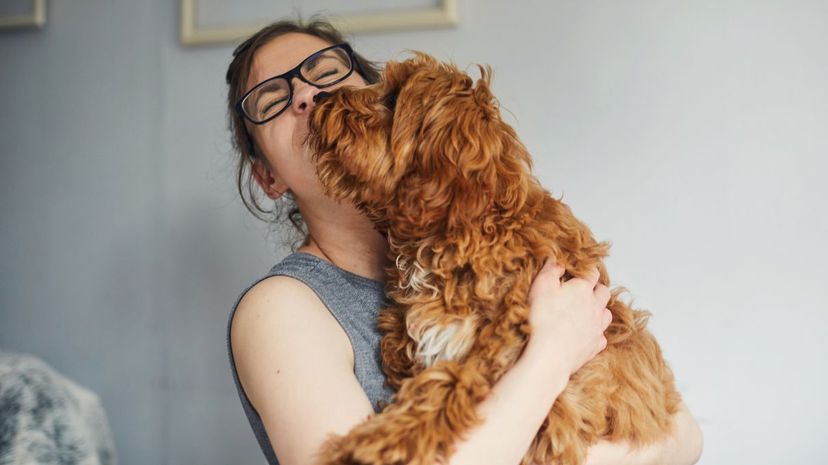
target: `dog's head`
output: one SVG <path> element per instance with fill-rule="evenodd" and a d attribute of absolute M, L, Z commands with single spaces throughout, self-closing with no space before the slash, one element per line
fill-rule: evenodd
<path fill-rule="evenodd" d="M 313 150 L 320 179 L 330 196 L 351 201 L 368 213 L 376 223 L 389 222 L 388 226 L 410 230 L 399 233 L 422 234 L 435 229 L 468 226 L 493 207 L 507 213 L 525 200 L 531 159 L 512 128 L 501 119 L 498 105 L 490 90 L 491 69 L 480 66 L 481 78 L 476 81 L 453 65 L 440 62 L 428 55 L 417 52 L 413 58 L 400 62 L 388 62 L 379 83 L 363 88 L 340 88 L 318 103 L 311 118 L 308 142 Z"/>

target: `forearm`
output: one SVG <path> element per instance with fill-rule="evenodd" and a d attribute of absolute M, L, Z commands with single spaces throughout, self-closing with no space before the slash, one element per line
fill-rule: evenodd
<path fill-rule="evenodd" d="M 448 465 L 518 465 L 532 442 L 558 395 L 564 390 L 570 374 L 562 367 L 550 363 L 549 358 L 540 356 L 544 351 L 535 351 L 534 346 L 530 343 L 519 360 L 503 376 L 495 385 L 487 398 L 477 406 L 476 411 L 484 422 L 468 432 L 464 440 L 457 441 L 455 453 L 449 458 Z"/>
<path fill-rule="evenodd" d="M 673 417 L 674 428 L 671 434 L 661 441 L 633 449 L 629 443 L 625 441 L 618 442 L 600 441 L 590 447 L 585 465 L 691 465 L 698 462 L 703 448 L 703 435 L 698 425 L 686 406 L 682 403 L 681 408 Z"/>

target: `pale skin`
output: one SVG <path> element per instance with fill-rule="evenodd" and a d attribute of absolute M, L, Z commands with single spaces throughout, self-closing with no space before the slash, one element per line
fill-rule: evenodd
<path fill-rule="evenodd" d="M 255 285 L 240 302 L 231 329 L 232 349 L 238 373 L 246 393 L 260 415 L 282 465 L 311 465 L 316 451 L 329 433 L 345 434 L 374 411 L 354 374 L 353 351 L 348 337 L 315 293 L 303 284 L 288 277 L 271 277 Z M 519 463 L 557 396 L 562 392 L 571 374 L 607 346 L 603 333 L 612 318 L 606 307 L 610 292 L 597 282 L 597 271 L 591 277 L 560 282 L 564 270 L 549 261 L 532 284 L 529 300 L 533 335 L 519 361 L 497 382 L 488 398 L 476 410 L 485 421 L 462 440 L 446 465 L 487 464 L 515 465 Z M 337 203 L 324 195 L 306 149 L 301 143 L 307 130 L 307 118 L 314 105 L 313 96 L 321 90 L 294 78 L 293 104 L 277 118 L 261 126 L 247 125 L 264 159 L 254 163 L 254 179 L 269 197 L 276 200 L 289 189 L 296 199 L 310 232 L 310 243 L 299 250 L 329 261 L 350 272 L 376 280 L 384 280 L 387 243 L 364 216 L 351 205 Z M 667 440 L 633 451 L 628 444 L 603 441 L 591 446 L 586 464 L 695 464 L 702 451 L 702 433 L 685 405 L 674 417 L 675 430 Z M 312 53 L 331 44 L 315 36 L 291 33 L 277 37 L 256 51 L 246 89 L 263 80 L 291 69 Z M 365 86 L 365 81 L 355 72 L 348 79 L 334 86 Z"/>

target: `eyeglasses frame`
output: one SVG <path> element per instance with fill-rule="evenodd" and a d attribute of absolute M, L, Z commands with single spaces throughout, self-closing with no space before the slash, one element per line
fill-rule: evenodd
<path fill-rule="evenodd" d="M 353 48 L 346 42 L 333 45 L 317 51 L 307 57 L 295 67 L 288 71 L 282 74 L 268 78 L 257 84 L 242 96 L 236 103 L 234 107 L 237 113 L 243 118 L 256 125 L 264 124 L 279 116 L 291 106 L 294 93 L 292 81 L 295 76 L 304 82 L 315 87 L 320 89 L 332 86 L 346 79 L 352 74 L 355 69 L 362 75 L 362 70 L 354 55 Z M 244 100 L 260 87 L 276 79 L 285 79 L 287 82 L 289 94 L 288 100 L 285 106 L 275 114 L 261 121 L 257 122 L 247 114 L 243 107 Z M 351 64 L 350 69 L 345 75 L 331 82 L 324 85 L 317 85 L 307 80 L 301 73 L 301 69 L 307 62 L 323 53 L 336 48 L 341 48 L 345 50 L 349 59 Z"/>

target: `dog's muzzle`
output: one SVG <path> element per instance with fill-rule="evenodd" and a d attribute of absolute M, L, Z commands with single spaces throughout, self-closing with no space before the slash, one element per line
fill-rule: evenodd
<path fill-rule="evenodd" d="M 332 96 L 332 94 L 328 92 L 322 91 L 314 95 L 313 99 L 314 103 L 318 104 L 319 103 L 323 100 L 328 98 Z"/>

